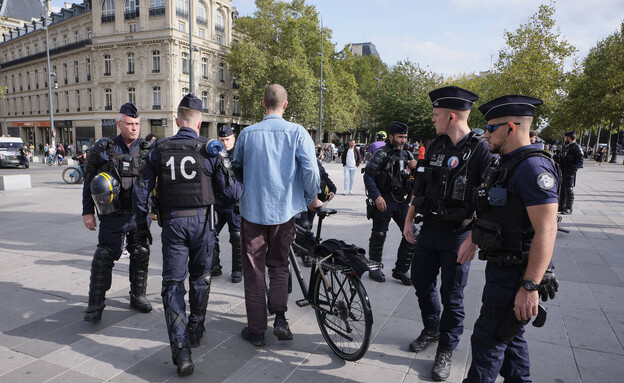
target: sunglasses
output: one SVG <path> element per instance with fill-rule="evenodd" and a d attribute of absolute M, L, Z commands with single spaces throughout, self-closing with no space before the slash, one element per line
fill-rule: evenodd
<path fill-rule="evenodd" d="M 488 125 L 488 124 L 485 125 L 485 129 L 491 134 L 499 128 L 501 126 L 506 125 L 510 122 L 504 122 L 504 123 Z M 513 123 L 513 124 L 518 125 L 520 125 L 520 123 L 514 122 Z"/>

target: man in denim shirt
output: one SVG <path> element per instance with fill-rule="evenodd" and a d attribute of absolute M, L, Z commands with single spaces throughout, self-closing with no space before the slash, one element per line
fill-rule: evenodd
<path fill-rule="evenodd" d="M 319 191 L 320 176 L 316 161 L 314 144 L 309 134 L 302 126 L 285 121 L 282 116 L 288 104 L 286 91 L 279 83 L 267 86 L 262 103 L 267 115 L 260 123 L 247 127 L 240 133 L 234 154 L 233 166 L 242 171 L 245 190 L 240 200 L 241 226 L 241 247 L 248 326 L 242 330 L 241 336 L 257 347 L 265 346 L 264 332 L 267 328 L 267 311 L 265 292 L 265 266 L 269 269 L 269 288 L 268 309 L 271 314 L 275 314 L 274 333 L 279 340 L 291 340 L 292 336 L 285 317 L 288 295 L 288 252 L 294 236 L 295 216 L 308 208 L 318 208 L 323 204 L 315 197 Z"/>

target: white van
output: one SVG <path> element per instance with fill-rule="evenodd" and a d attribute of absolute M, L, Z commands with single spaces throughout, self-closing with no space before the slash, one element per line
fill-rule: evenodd
<path fill-rule="evenodd" d="M 17 137 L 0 137 L 0 168 L 8 166 L 19 166 L 23 165 L 27 169 L 29 166 L 28 160 L 23 164 L 21 158 L 19 150 L 24 144 L 21 138 Z"/>

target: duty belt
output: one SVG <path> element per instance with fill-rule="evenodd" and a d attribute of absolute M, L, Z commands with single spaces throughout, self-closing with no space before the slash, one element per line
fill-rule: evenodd
<path fill-rule="evenodd" d="M 134 214 L 133 210 L 131 209 L 119 209 L 119 210 L 112 212 L 106 215 L 121 216 L 126 215 L 130 215 Z"/>
<path fill-rule="evenodd" d="M 205 206 L 204 208 L 188 209 L 179 210 L 165 211 L 161 211 L 160 214 L 163 220 L 168 220 L 173 218 L 182 217 L 191 217 L 203 215 L 205 216 L 207 213 L 207 209 Z"/>
<path fill-rule="evenodd" d="M 436 220 L 431 218 L 425 218 L 423 222 L 423 225 L 425 225 L 436 228 L 440 228 L 456 230 L 465 227 L 462 220 L 462 222 L 456 222 L 440 220 Z"/>
<path fill-rule="evenodd" d="M 492 254 L 482 250 L 479 253 L 479 259 L 496 264 L 503 267 L 512 266 L 522 266 L 527 264 L 529 252 L 527 251 L 514 254 L 510 253 L 503 254 L 503 253 Z"/>

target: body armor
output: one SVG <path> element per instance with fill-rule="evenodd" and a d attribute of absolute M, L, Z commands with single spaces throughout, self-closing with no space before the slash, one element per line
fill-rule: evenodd
<path fill-rule="evenodd" d="M 200 137 L 196 139 L 172 140 L 168 139 L 157 142 L 156 146 L 158 151 L 159 161 L 161 168 L 161 174 L 159 174 L 158 187 L 159 204 L 161 208 L 169 209 L 178 208 L 196 208 L 208 206 L 215 203 L 211 177 L 204 166 L 204 149 L 207 139 Z"/>
<path fill-rule="evenodd" d="M 366 167 L 365 172 L 372 175 L 379 190 L 384 199 L 396 202 L 405 202 L 409 193 L 411 192 L 412 180 L 408 166 L 408 162 L 414 159 L 412 152 L 402 149 L 397 149 L 390 145 L 385 145 L 374 153 Z"/>
<path fill-rule="evenodd" d="M 507 188 L 514 171 L 519 164 L 528 157 L 539 156 L 552 160 L 551 154 L 533 147 L 519 152 L 507 161 L 501 162 L 494 160 L 488 170 L 484 184 L 476 189 L 475 199 L 478 218 L 473 228 L 472 240 L 481 250 L 485 252 L 485 256 L 488 261 L 505 258 L 511 260 L 516 260 L 518 264 L 525 262 L 528 255 L 528 249 L 534 235 L 534 231 L 528 216 L 526 208 L 519 195 L 509 192 Z M 481 253 L 479 258 L 483 259 Z"/>
<path fill-rule="evenodd" d="M 431 154 L 428 159 L 421 159 L 418 163 L 414 191 L 416 210 L 434 223 L 447 224 L 460 224 L 466 219 L 471 218 L 473 210 L 472 197 L 472 190 L 479 184 L 481 175 L 477 173 L 475 167 L 469 167 L 468 164 L 481 140 L 481 136 L 472 132 L 461 149 L 448 145 L 445 139 L 435 139 L 426 151 Z"/>

